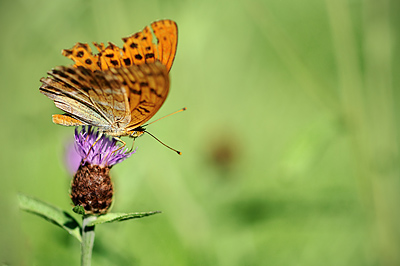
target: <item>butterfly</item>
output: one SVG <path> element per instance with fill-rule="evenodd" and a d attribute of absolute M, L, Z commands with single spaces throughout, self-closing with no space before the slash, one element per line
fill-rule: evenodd
<path fill-rule="evenodd" d="M 53 115 L 53 122 L 65 126 L 74 126 L 89 125 L 96 126 L 99 131 L 115 138 L 125 144 L 119 137 L 128 136 L 135 138 L 146 132 L 142 126 L 158 111 L 167 97 L 170 85 L 169 74 L 175 57 L 177 44 L 177 24 L 171 20 L 161 20 L 151 24 L 152 33 L 148 26 L 141 31 L 123 39 L 124 44 L 122 49 L 111 43 L 107 47 L 102 43 L 93 43 L 100 52 L 94 56 L 88 44 L 78 43 L 71 49 L 62 50 L 63 55 L 71 59 L 76 63 L 72 66 L 58 66 L 48 72 L 49 76 L 40 80 L 42 84 L 39 91 L 54 101 L 54 105 L 66 113 Z M 153 44 L 153 32 L 158 42 Z"/>

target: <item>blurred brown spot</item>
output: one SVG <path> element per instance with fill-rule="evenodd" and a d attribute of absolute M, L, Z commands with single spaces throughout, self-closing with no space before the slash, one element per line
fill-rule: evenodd
<path fill-rule="evenodd" d="M 210 142 L 209 152 L 209 156 L 212 164 L 213 164 L 218 168 L 223 171 L 230 171 L 235 164 L 238 158 L 239 153 L 238 142 L 233 139 L 235 138 L 231 136 L 231 132 L 230 135 L 226 134 L 221 134 Z"/>
<path fill-rule="evenodd" d="M 234 154 L 235 152 L 233 147 L 228 143 L 220 143 L 213 149 L 212 153 L 212 157 L 215 163 L 220 166 L 225 167 L 229 167 L 229 166 L 233 161 L 235 155 Z"/>

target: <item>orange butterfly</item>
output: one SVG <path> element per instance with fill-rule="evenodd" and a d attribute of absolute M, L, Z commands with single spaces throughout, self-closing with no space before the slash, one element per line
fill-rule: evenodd
<path fill-rule="evenodd" d="M 71 126 L 90 125 L 98 127 L 99 131 L 114 137 L 126 145 L 119 137 L 124 136 L 137 137 L 146 132 L 142 126 L 157 112 L 164 102 L 169 92 L 169 78 L 168 73 L 173 63 L 175 57 L 177 44 L 177 24 L 171 20 L 161 20 L 151 24 L 152 32 L 148 26 L 141 31 L 123 39 L 124 44 L 122 49 L 111 43 L 107 47 L 102 43 L 93 43 L 99 51 L 97 55 L 92 54 L 90 47 L 86 44 L 78 43 L 70 50 L 63 50 L 63 55 L 73 60 L 75 65 L 68 67 L 60 66 L 48 72 L 49 77 L 41 79 L 42 85 L 39 91 L 55 102 L 56 107 L 67 113 L 53 115 L 53 122 L 60 125 Z M 153 43 L 152 38 L 153 32 L 157 39 L 157 44 Z"/>

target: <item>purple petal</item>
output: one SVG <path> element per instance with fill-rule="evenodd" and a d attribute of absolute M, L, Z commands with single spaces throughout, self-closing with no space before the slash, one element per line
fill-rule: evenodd
<path fill-rule="evenodd" d="M 111 139 L 104 134 L 101 134 L 90 126 L 86 127 L 83 127 L 79 133 L 77 127 L 75 130 L 75 148 L 81 159 L 88 163 L 93 165 L 108 166 L 110 167 L 116 164 L 121 162 L 132 155 L 136 151 L 128 152 L 128 148 L 119 149 L 120 147 L 115 139 Z"/>

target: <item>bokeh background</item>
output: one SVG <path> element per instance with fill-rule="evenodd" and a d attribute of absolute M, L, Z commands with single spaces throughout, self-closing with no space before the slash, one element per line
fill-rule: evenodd
<path fill-rule="evenodd" d="M 171 72 L 172 87 L 168 99 L 155 118 L 165 115 L 186 106 L 187 111 L 151 125 L 148 130 L 184 154 L 180 157 L 148 136 L 136 140 L 137 153 L 111 170 L 116 190 L 113 212 L 163 210 L 162 214 L 138 220 L 98 226 L 92 265 L 396 265 L 400 265 L 399 105 L 399 41 L 400 3 L 395 0 L 315 0 L 293 1 L 253 0 L 151 1 L 42 1 L 0 1 L 1 159 L 1 262 L 13 265 L 79 265 L 80 244 L 64 231 L 36 216 L 18 210 L 16 195 L 18 191 L 40 198 L 72 213 L 68 194 L 71 176 L 65 168 L 64 159 L 65 148 L 73 137 L 73 129 L 52 124 L 51 115 L 60 112 L 51 101 L 39 93 L 40 80 L 51 67 L 73 63 L 61 55 L 61 49 L 70 48 L 77 42 L 112 42 L 122 46 L 121 39 L 162 18 L 175 19 L 179 29 L 178 51 Z"/>

